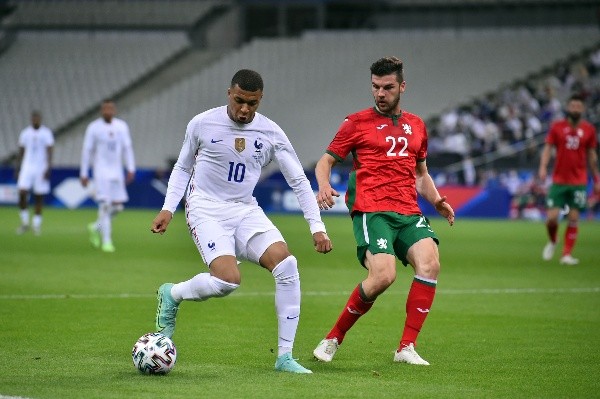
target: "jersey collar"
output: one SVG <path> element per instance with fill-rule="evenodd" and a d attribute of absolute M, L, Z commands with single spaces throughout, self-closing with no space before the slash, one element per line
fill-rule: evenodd
<path fill-rule="evenodd" d="M 382 116 L 387 117 L 392 119 L 394 127 L 398 125 L 398 121 L 402 116 L 402 111 L 400 111 L 400 113 L 391 115 L 382 113 L 377 107 L 378 106 L 374 106 L 373 108 L 376 113 Z"/>

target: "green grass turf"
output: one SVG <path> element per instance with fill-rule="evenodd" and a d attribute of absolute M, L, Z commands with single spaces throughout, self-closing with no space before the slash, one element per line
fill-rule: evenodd
<path fill-rule="evenodd" d="M 115 254 L 104 254 L 89 247 L 85 225 L 95 217 L 95 210 L 46 210 L 42 237 L 14 235 L 19 218 L 15 208 L 1 207 L 0 216 L 5 228 L 0 231 L 0 349 L 4 366 L 0 375 L 0 395 L 36 398 L 364 398 L 600 398 L 600 228 L 596 222 L 582 222 L 574 255 L 582 260 L 580 266 L 568 267 L 539 259 L 546 237 L 542 222 L 460 220 L 450 229 L 441 218 L 431 222 L 441 239 L 442 268 L 436 300 L 419 339 L 419 353 L 432 364 L 429 368 L 392 363 L 392 357 L 402 331 L 406 295 L 413 271 L 399 266 L 398 280 L 348 334 L 333 363 L 321 364 L 312 359 L 312 350 L 332 326 L 351 291 L 366 274 L 357 262 L 349 218 L 331 216 L 325 219 L 335 249 L 325 256 L 314 251 L 306 223 L 300 216 L 273 216 L 299 261 L 303 294 L 303 308 L 294 354 L 314 375 L 292 375 L 275 372 L 276 328 L 272 276 L 255 265 L 242 263 L 242 286 L 231 296 L 199 303 L 184 303 L 180 308 L 175 339 L 179 355 L 173 372 L 166 376 L 147 376 L 137 373 L 129 355 L 135 339 L 154 328 L 155 290 L 164 281 L 181 281 L 206 270 L 186 230 L 180 211 L 164 236 L 152 235 L 148 229 L 156 212 L 127 210 L 114 220 Z"/>

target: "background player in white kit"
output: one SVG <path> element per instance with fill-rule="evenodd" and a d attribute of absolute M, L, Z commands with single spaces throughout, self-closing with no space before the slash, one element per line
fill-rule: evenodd
<path fill-rule="evenodd" d="M 184 300 L 203 301 L 212 297 L 225 297 L 239 286 L 241 278 L 236 259 L 246 259 L 269 270 L 276 280 L 275 303 L 278 322 L 278 355 L 275 365 L 275 370 L 299 373 L 312 373 L 292 359 L 292 350 L 300 314 L 300 281 L 296 259 L 290 252 L 280 232 L 267 217 L 252 195 L 263 167 L 275 160 L 297 197 L 313 238 L 317 252 L 326 253 L 333 249 L 321 219 L 313 191 L 289 139 L 277 124 L 256 111 L 263 95 L 263 80 L 256 71 L 242 69 L 234 75 L 228 93 L 228 105 L 208 110 L 196 116 L 189 122 L 180 155 L 171 173 L 164 205 L 152 224 L 152 232 L 161 234 L 165 232 L 175 210 L 187 187 L 186 210 L 187 223 L 194 241 L 210 272 L 198 274 L 191 279 L 177 284 L 165 283 L 158 289 L 157 330 L 169 337 L 173 336 L 178 305 Z"/>
<path fill-rule="evenodd" d="M 17 234 L 22 234 L 28 230 L 30 226 L 28 204 L 30 190 L 33 194 L 35 203 L 34 215 L 32 222 L 34 234 L 38 235 L 41 233 L 42 215 L 44 196 L 50 192 L 50 177 L 54 139 L 52 131 L 47 127 L 41 124 L 41 113 L 34 110 L 31 115 L 31 125 L 27 127 L 19 134 L 19 149 L 16 173 L 18 177 L 17 186 L 19 193 L 19 204 L 21 225 L 17 230 Z"/>
<path fill-rule="evenodd" d="M 135 165 L 131 139 L 128 124 L 124 121 L 115 117 L 116 107 L 113 101 L 109 99 L 104 99 L 101 105 L 101 117 L 95 120 L 88 125 L 85 135 L 82 152 L 80 175 L 81 184 L 86 188 L 89 182 L 89 169 L 92 163 L 95 195 L 95 199 L 98 204 L 98 219 L 88 225 L 90 240 L 93 246 L 107 252 L 114 252 L 115 248 L 112 241 L 112 217 L 123 210 L 123 204 L 129 200 L 125 185 L 131 183 L 135 176 Z M 127 172 L 126 179 L 124 175 L 124 161 Z"/>

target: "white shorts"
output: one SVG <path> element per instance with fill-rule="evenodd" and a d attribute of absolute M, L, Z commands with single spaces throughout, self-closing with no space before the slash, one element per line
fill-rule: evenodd
<path fill-rule="evenodd" d="M 227 255 L 234 256 L 238 259 L 244 259 L 259 264 L 259 259 L 271 244 L 278 242 L 285 242 L 280 232 L 258 205 L 250 204 L 232 203 L 226 204 L 203 200 L 188 199 L 186 206 L 186 216 L 192 237 L 205 263 L 209 266 L 214 259 L 220 256 Z"/>
<path fill-rule="evenodd" d="M 17 185 L 17 189 L 27 191 L 32 190 L 35 195 L 47 195 L 50 191 L 50 181 L 44 178 L 45 169 L 37 170 L 29 168 L 25 168 L 20 171 L 18 178 Z"/>
<path fill-rule="evenodd" d="M 94 197 L 97 202 L 119 203 L 123 203 L 128 201 L 128 195 L 126 190 L 124 181 L 121 179 L 115 179 L 111 180 L 107 179 L 94 179 Z"/>

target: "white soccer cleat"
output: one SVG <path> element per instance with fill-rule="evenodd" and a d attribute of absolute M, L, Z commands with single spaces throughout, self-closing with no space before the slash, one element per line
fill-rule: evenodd
<path fill-rule="evenodd" d="M 337 338 L 330 339 L 323 339 L 315 349 L 313 352 L 315 358 L 320 361 L 327 362 L 331 362 L 339 346 Z"/>
<path fill-rule="evenodd" d="M 551 242 L 548 242 L 545 246 L 543 250 L 542 255 L 543 260 L 544 260 L 548 261 L 552 259 L 555 251 L 556 244 Z"/>
<path fill-rule="evenodd" d="M 416 365 L 430 365 L 428 362 L 421 358 L 415 350 L 412 343 L 407 346 L 404 346 L 401 351 L 396 351 L 394 358 L 394 362 L 406 363 Z"/>
<path fill-rule="evenodd" d="M 579 260 L 573 257 L 569 254 L 565 255 L 560 258 L 560 264 L 569 265 L 577 265 L 579 262 Z"/>

